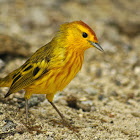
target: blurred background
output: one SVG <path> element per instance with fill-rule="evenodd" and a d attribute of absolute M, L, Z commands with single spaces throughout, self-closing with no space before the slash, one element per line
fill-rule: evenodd
<path fill-rule="evenodd" d="M 140 65 L 140 0 L 74 0 L 76 1 L 68 0 L 0 0 L 0 77 L 4 77 L 9 73 L 23 64 L 37 49 L 46 44 L 53 38 L 60 25 L 66 22 L 81 20 L 88 24 L 95 32 L 101 45 L 105 52 L 104 54 L 92 48 L 86 51 L 85 58 L 82 70 L 66 88 L 64 91 L 56 95 L 54 101 L 63 114 L 69 119 L 72 118 L 74 126 L 79 127 L 79 132 L 72 134 L 72 130 L 60 124 L 54 123 L 54 120 L 60 121 L 59 117 L 42 95 L 34 95 L 30 101 L 30 118 L 31 124 L 40 125 L 44 132 L 33 131 L 32 135 L 20 120 L 25 120 L 24 105 L 24 94 L 20 94 L 24 92 L 24 90 L 12 95 L 7 99 L 3 99 L 8 89 L 4 88 L 0 88 L 0 121 L 0 138 L 7 139 L 13 138 L 22 139 L 29 138 L 38 139 L 44 139 L 48 138 L 55 139 L 98 139 L 113 139 L 117 138 L 124 139 L 139 139 L 140 133 Z"/>

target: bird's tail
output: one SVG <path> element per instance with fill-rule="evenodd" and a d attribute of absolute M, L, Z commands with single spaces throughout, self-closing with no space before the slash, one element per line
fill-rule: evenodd
<path fill-rule="evenodd" d="M 4 77 L 6 78 L 0 78 L 0 87 L 10 87 L 11 85 L 11 81 L 9 76 Z"/>
<path fill-rule="evenodd" d="M 13 81 L 14 77 L 15 77 L 18 70 L 17 68 L 16 70 L 15 70 L 9 74 L 5 77 L 4 78 L 0 78 L 0 87 L 10 87 Z"/>

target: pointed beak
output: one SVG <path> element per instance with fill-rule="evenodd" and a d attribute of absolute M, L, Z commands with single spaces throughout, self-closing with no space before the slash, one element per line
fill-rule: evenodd
<path fill-rule="evenodd" d="M 104 52 L 103 48 L 97 43 L 95 43 L 91 41 L 89 41 L 91 44 L 92 45 L 99 50 L 103 52 Z"/>

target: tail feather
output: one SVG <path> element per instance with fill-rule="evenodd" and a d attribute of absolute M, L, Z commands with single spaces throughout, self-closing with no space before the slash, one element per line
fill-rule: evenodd
<path fill-rule="evenodd" d="M 0 78 L 0 87 L 11 87 L 11 85 L 15 76 L 16 72 L 17 74 L 18 69 L 14 71 L 9 74 L 5 77 L 4 78 Z M 5 96 L 5 98 L 9 96 L 9 95 L 13 93 L 11 92 L 10 88 L 8 92 Z"/>
<path fill-rule="evenodd" d="M 9 75 L 4 78 L 0 78 L 0 87 L 10 87 L 11 85 L 11 81 Z M 11 94 L 8 90 L 8 92 L 5 96 L 5 98 L 9 96 Z"/>
<path fill-rule="evenodd" d="M 0 78 L 0 87 L 5 87 L 6 83 L 5 85 L 4 78 Z"/>
<path fill-rule="evenodd" d="M 0 87 L 10 87 L 10 84 L 8 80 L 8 77 L 4 77 L 6 78 L 0 78 Z M 5 96 L 5 98 L 9 96 L 11 94 L 8 90 L 8 92 Z"/>
<path fill-rule="evenodd" d="M 5 96 L 6 99 L 10 94 L 11 94 L 8 90 L 8 92 Z"/>
<path fill-rule="evenodd" d="M 11 85 L 11 79 L 10 81 L 9 76 L 4 77 L 6 78 L 0 78 L 0 87 L 10 87 Z"/>

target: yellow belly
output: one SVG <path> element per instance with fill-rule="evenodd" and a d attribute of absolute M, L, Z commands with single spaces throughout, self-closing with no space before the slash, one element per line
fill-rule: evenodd
<path fill-rule="evenodd" d="M 42 77 L 42 78 L 35 81 L 34 82 L 34 83 L 24 89 L 26 90 L 25 97 L 27 99 L 29 99 L 32 94 L 46 94 L 47 99 L 51 101 L 52 101 L 54 96 L 57 91 L 62 91 L 70 82 L 76 75 L 78 73 L 82 66 L 83 61 L 83 57 L 75 57 L 77 58 L 72 61 L 73 60 L 69 60 L 66 64 L 62 66 L 57 68 L 53 68 Z"/>
<path fill-rule="evenodd" d="M 67 64 L 66 65 L 62 67 L 57 69 L 53 69 L 51 70 L 45 75 L 40 79 L 34 82 L 34 83 L 25 89 L 28 90 L 28 92 L 36 94 L 54 94 L 58 91 L 62 91 L 70 82 L 75 76 L 79 71 L 81 69 L 82 63 L 80 63 L 81 59 L 77 59 L 76 61 L 75 59 L 75 63 Z"/>

